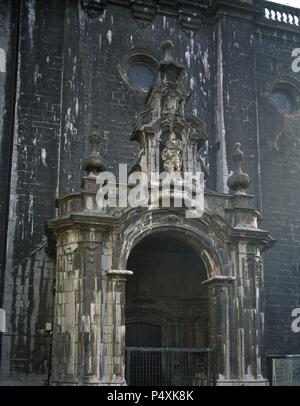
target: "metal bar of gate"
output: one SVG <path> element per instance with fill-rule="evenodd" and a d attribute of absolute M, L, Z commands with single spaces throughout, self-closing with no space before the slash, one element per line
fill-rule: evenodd
<path fill-rule="evenodd" d="M 131 376 L 131 352 L 130 348 L 126 348 L 126 379 L 127 385 L 129 385 L 131 384 L 130 380 Z"/>
<path fill-rule="evenodd" d="M 128 385 L 138 385 L 142 386 L 147 385 L 157 386 L 166 385 L 188 385 L 192 386 L 199 385 L 215 385 L 215 363 L 214 350 L 211 348 L 184 348 L 162 347 L 126 347 L 126 380 Z"/>

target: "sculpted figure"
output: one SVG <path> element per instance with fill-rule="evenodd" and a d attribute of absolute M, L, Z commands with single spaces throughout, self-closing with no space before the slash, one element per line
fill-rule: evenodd
<path fill-rule="evenodd" d="M 183 149 L 181 140 L 177 139 L 175 132 L 171 131 L 169 135 L 169 138 L 166 143 L 165 147 L 162 152 L 162 157 L 164 164 L 164 169 L 170 174 L 174 172 L 179 172 L 181 171 L 182 163 L 182 155 Z"/>

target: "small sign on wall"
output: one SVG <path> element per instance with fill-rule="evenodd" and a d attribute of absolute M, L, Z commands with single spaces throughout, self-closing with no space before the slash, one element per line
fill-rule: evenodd
<path fill-rule="evenodd" d="M 0 308 L 0 333 L 2 333 L 6 332 L 6 322 L 5 318 L 6 314 L 5 315 L 5 310 Z"/>

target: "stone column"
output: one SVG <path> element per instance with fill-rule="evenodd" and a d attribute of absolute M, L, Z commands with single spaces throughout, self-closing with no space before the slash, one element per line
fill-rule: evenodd
<path fill-rule="evenodd" d="M 251 351 L 249 355 L 252 362 L 250 372 L 256 379 L 263 380 L 261 361 L 261 355 L 264 338 L 264 305 L 263 307 L 264 299 L 264 290 L 263 261 L 259 250 L 256 250 L 248 254 L 247 264 L 249 279 L 249 285 L 251 301 L 249 304 L 250 321 L 249 319 L 249 331 L 251 331 Z"/>
<path fill-rule="evenodd" d="M 93 149 L 92 153 L 83 160 L 82 167 L 88 174 L 82 180 L 82 191 L 57 200 L 58 216 L 48 222 L 48 231 L 55 237 L 57 248 L 56 280 L 54 306 L 52 370 L 51 385 L 125 385 L 125 277 L 131 275 L 131 271 L 111 270 L 113 257 L 119 254 L 114 245 L 114 234 L 118 220 L 97 206 L 97 175 L 105 170 L 104 161 L 96 151 L 98 139 L 97 133 L 93 132 L 89 138 Z"/>
<path fill-rule="evenodd" d="M 109 270 L 106 274 L 106 297 L 105 314 L 104 337 L 104 348 L 103 359 L 105 367 L 104 372 L 104 378 L 101 383 L 103 385 L 126 385 L 125 376 L 125 285 L 127 277 L 133 274 L 131 271 L 125 270 Z"/>
<path fill-rule="evenodd" d="M 268 385 L 268 381 L 263 378 L 261 368 L 261 350 L 263 342 L 263 325 L 264 321 L 263 302 L 263 276 L 262 261 L 259 248 L 248 242 L 242 241 L 236 244 L 236 251 L 233 256 L 237 259 L 234 268 L 235 275 L 237 279 L 234 298 L 235 306 L 235 312 L 236 328 L 233 335 L 234 340 L 236 357 L 233 370 L 232 378 L 235 378 L 237 384 L 246 385 Z"/>
<path fill-rule="evenodd" d="M 108 266 L 111 262 L 112 251 L 109 234 L 100 227 L 83 224 L 74 224 L 70 227 L 65 227 L 57 231 L 57 256 L 55 301 L 54 305 L 52 370 L 51 385 L 125 385 L 125 278 L 133 272 L 121 270 L 109 270 Z"/>
<path fill-rule="evenodd" d="M 52 371 L 51 384 L 56 385 L 98 385 L 100 380 L 100 358 L 102 335 L 101 329 L 104 297 L 103 297 L 101 264 L 102 252 L 102 232 L 98 229 L 87 226 L 81 229 L 75 227 L 62 229 L 57 236 L 57 254 L 56 281 L 54 305 L 53 336 Z"/>
<path fill-rule="evenodd" d="M 215 351 L 215 361 L 213 366 L 216 374 L 217 382 L 221 379 L 229 379 L 230 375 L 230 303 L 231 291 L 235 278 L 231 276 L 215 276 L 203 282 L 203 284 L 207 286 L 209 291 L 209 328 L 210 346 L 214 347 Z"/>
<path fill-rule="evenodd" d="M 232 326 L 230 338 L 233 356 L 231 360 L 231 375 L 222 381 L 222 385 L 267 385 L 268 381 L 261 376 L 261 353 L 263 330 L 263 302 L 262 298 L 263 290 L 263 284 L 261 252 L 272 245 L 273 241 L 269 233 L 260 228 L 260 214 L 252 208 L 251 203 L 252 197 L 246 193 L 250 180 L 248 175 L 242 171 L 242 164 L 244 157 L 240 143 L 236 143 L 236 150 L 233 156 L 234 169 L 228 180 L 228 185 L 232 194 L 231 199 L 231 207 L 226 208 L 226 220 L 232 227 L 230 244 L 228 244 L 228 255 L 230 259 L 231 274 L 236 278 L 234 293 L 232 300 Z"/>

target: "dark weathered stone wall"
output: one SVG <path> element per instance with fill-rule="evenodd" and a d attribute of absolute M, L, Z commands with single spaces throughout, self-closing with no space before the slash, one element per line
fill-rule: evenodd
<path fill-rule="evenodd" d="M 255 28 L 251 16 L 247 13 L 238 13 L 229 12 L 225 15 L 221 14 L 216 22 L 216 33 L 218 52 L 218 61 L 217 68 L 223 70 L 221 79 L 218 74 L 217 84 L 222 100 L 217 100 L 217 117 L 223 115 L 224 125 L 224 133 L 222 134 L 220 121 L 221 117 L 218 120 L 218 138 L 221 144 L 220 151 L 224 142 L 226 155 L 221 157 L 219 152 L 218 160 L 216 164 L 218 168 L 225 164 L 225 174 L 230 172 L 233 167 L 232 158 L 234 147 L 236 142 L 241 142 L 247 158 L 244 165 L 244 170 L 249 174 L 251 181 L 249 193 L 255 195 L 255 205 L 259 209 L 259 178 L 257 132 L 256 78 L 255 63 Z M 220 179 L 218 182 L 220 192 L 222 190 Z M 225 187 L 222 191 L 227 191 Z"/>
<path fill-rule="evenodd" d="M 14 88 L 17 36 L 17 8 L 15 2 L 3 1 L 0 5 L 0 175 L 0 258 L 0 299 L 2 296 L 2 280 L 5 254 L 6 222 L 6 216 L 8 208 L 8 202 L 10 167 L 10 159 L 12 144 L 12 131 Z"/>
<path fill-rule="evenodd" d="M 213 85 L 214 73 L 214 52 L 212 32 L 212 25 L 208 22 L 204 24 L 198 34 L 193 38 L 189 38 L 181 29 L 178 19 L 161 15 L 157 15 L 150 24 L 143 28 L 135 21 L 129 8 L 124 8 L 109 4 L 101 18 L 92 19 L 82 9 L 76 1 L 72 0 L 67 3 L 66 11 L 62 116 L 63 120 L 62 127 L 61 154 L 60 193 L 77 190 L 80 184 L 80 161 L 85 153 L 87 142 L 87 136 L 95 123 L 99 127 L 103 137 L 100 148 L 103 156 L 108 162 L 109 169 L 117 170 L 119 163 L 133 163 L 137 156 L 136 145 L 129 141 L 138 113 L 144 109 L 145 92 L 134 89 L 122 80 L 119 68 L 123 58 L 132 48 L 141 48 L 148 49 L 161 57 L 160 46 L 164 39 L 169 38 L 176 44 L 174 54 L 177 61 L 187 66 L 187 81 L 195 90 L 191 100 L 188 104 L 188 109 L 207 123 L 207 131 L 212 141 L 214 137 L 214 89 Z M 207 74 L 204 66 L 207 66 Z"/>
<path fill-rule="evenodd" d="M 13 120 L 15 92 L 15 85 L 16 53 L 18 40 L 17 29 L 18 25 L 17 23 L 18 7 L 16 7 L 16 1 L 3 1 L 0 5 L 0 308 L 4 307 L 3 289 L 5 276 L 4 272 L 5 266 L 5 260 L 7 228 L 7 217 L 9 206 L 9 198 L 11 155 L 13 140 Z M 1 362 L 1 353 L 2 343 L 0 338 L 0 364 Z"/>
<path fill-rule="evenodd" d="M 7 315 L 7 332 L 3 335 L 2 358 L 1 367 L 3 376 L 10 374 L 16 381 L 24 382 L 23 377 L 32 373 L 31 382 L 36 379 L 44 381 L 48 378 L 49 334 L 46 330 L 46 322 L 51 322 L 52 314 L 53 260 L 49 260 L 45 252 L 44 236 L 44 222 L 55 214 L 55 200 L 57 183 L 58 159 L 58 142 L 60 134 L 61 85 L 64 8 L 64 2 L 58 1 L 45 2 L 40 0 L 21 1 L 19 36 L 18 66 L 16 78 L 16 94 L 15 107 L 12 161 L 12 171 L 10 179 L 10 210 L 8 219 L 6 267 L 3 304 Z M 9 130 L 4 136 L 9 136 Z"/>
<path fill-rule="evenodd" d="M 299 29 L 259 18 L 260 24 L 255 26 L 252 12 L 222 7 L 205 16 L 197 34 L 187 35 L 176 13 L 155 15 L 151 23 L 143 27 L 136 21 L 127 1 L 120 1 L 124 7 L 109 2 L 102 17 L 92 18 L 82 9 L 80 0 L 59 1 L 23 0 L 19 28 L 18 69 L 0 73 L 0 134 L 1 138 L 0 221 L 0 246 L 5 252 L 2 222 L 5 218 L 6 190 L 10 186 L 10 212 L 7 221 L 7 252 L 3 307 L 7 310 L 8 332 L 3 336 L 2 375 L 12 374 L 20 382 L 31 372 L 31 381 L 47 382 L 50 338 L 44 327 L 52 320 L 53 259 L 45 251 L 44 222 L 55 216 L 54 197 L 79 189 L 81 177 L 80 161 L 87 151 L 87 136 L 94 124 L 98 125 L 102 136 L 100 149 L 110 168 L 116 171 L 118 163 L 133 163 L 136 158 L 136 145 L 128 140 L 138 114 L 144 107 L 145 93 L 132 88 L 123 81 L 119 69 L 123 56 L 133 48 L 149 49 L 159 57 L 161 41 L 170 38 L 175 44 L 174 57 L 187 67 L 187 81 L 194 91 L 187 108 L 206 123 L 209 140 L 209 159 L 211 175 L 207 187 L 226 191 L 226 178 L 232 166 L 230 157 L 235 141 L 241 141 L 247 158 L 245 168 L 252 180 L 251 192 L 256 195 L 256 206 L 263 211 L 264 225 L 279 242 L 266 256 L 266 351 L 280 353 L 299 352 L 298 336 L 291 331 L 291 311 L 300 306 L 299 269 L 299 221 L 299 114 L 288 116 L 280 114 L 272 107 L 269 97 L 271 84 L 283 77 L 293 78 L 296 83 L 300 82 L 299 76 L 291 71 L 291 50 L 300 46 Z M 1 1 L 0 13 L 3 22 L 0 29 L 0 48 L 7 49 L 7 60 L 13 63 L 17 44 L 14 37 L 17 28 L 16 15 L 10 15 L 11 2 Z M 9 177 L 10 141 L 13 146 L 11 162 L 13 171 Z M 33 362 L 38 351 L 42 354 L 39 361 Z M 10 121 L 15 111 L 13 131 Z"/>
<path fill-rule="evenodd" d="M 293 58 L 291 56 L 292 50 L 300 46 L 300 31 L 288 31 L 276 28 L 271 29 L 263 26 L 259 31 L 256 37 L 257 61 L 257 76 L 260 148 L 262 204 L 264 223 L 264 227 L 270 231 L 272 235 L 277 241 L 276 246 L 266 253 L 265 270 L 266 302 L 266 352 L 270 354 L 287 354 L 299 353 L 299 334 L 293 332 L 291 328 L 292 320 L 292 311 L 300 305 L 300 193 L 300 120 L 299 110 L 292 114 L 282 114 L 273 107 L 270 96 L 270 91 L 274 84 L 282 80 L 291 80 L 299 90 L 300 82 L 300 73 L 293 73 L 291 66 Z"/>

